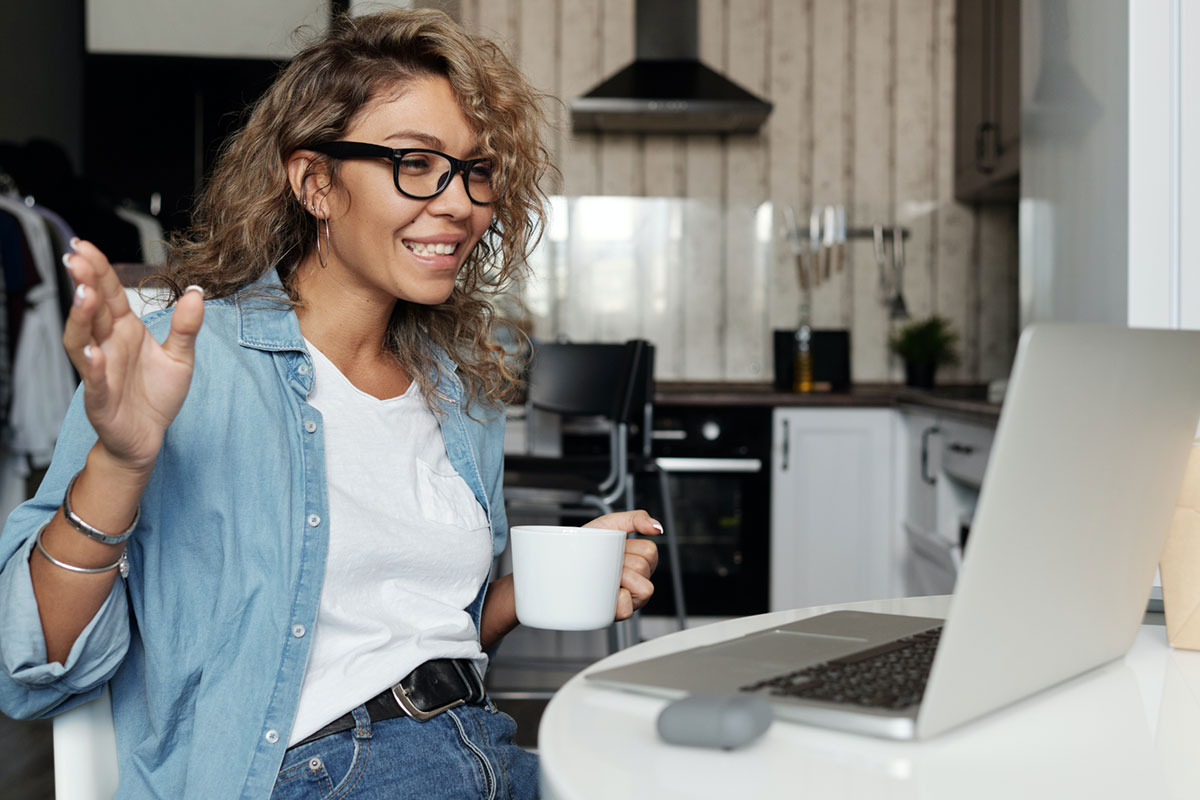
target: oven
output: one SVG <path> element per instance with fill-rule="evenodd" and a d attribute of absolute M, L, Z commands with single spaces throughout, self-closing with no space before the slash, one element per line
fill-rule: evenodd
<path fill-rule="evenodd" d="M 652 453 L 659 468 L 667 474 L 675 521 L 674 533 L 679 547 L 686 611 L 689 617 L 730 617 L 768 612 L 769 580 L 771 409 L 763 407 L 723 407 L 655 405 L 652 432 Z M 642 612 L 645 616 L 675 615 L 670 561 L 660 545 L 661 558 L 655 576 L 656 592 Z M 643 481 L 636 502 L 665 522 L 654 481 Z"/>

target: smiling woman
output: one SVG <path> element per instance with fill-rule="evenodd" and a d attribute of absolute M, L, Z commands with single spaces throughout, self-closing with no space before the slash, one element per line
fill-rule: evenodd
<path fill-rule="evenodd" d="M 110 690 L 123 797 L 494 797 L 529 798 L 537 793 L 537 758 L 514 744 L 515 723 L 489 700 L 482 681 L 490 650 L 517 624 L 511 575 L 488 581 L 508 534 L 502 491 L 505 388 L 513 384 L 501 347 L 492 344 L 491 296 L 517 278 L 544 216 L 539 180 L 550 167 L 539 134 L 539 96 L 492 43 L 466 34 L 439 11 L 397 11 L 341 20 L 286 67 L 223 151 L 194 213 L 192 230 L 172 242 L 166 274 L 171 307 L 138 320 L 105 254 L 90 242 L 75 240 L 65 261 L 77 286 L 62 342 L 83 383 L 63 424 L 53 462 L 36 496 L 12 513 L 0 537 L 0 710 L 13 717 L 51 716 Z M 625 619 L 649 600 L 658 553 L 646 539 L 626 540 L 615 617 Z M 652 535 L 662 530 L 643 510 L 603 516 L 593 526 Z"/>

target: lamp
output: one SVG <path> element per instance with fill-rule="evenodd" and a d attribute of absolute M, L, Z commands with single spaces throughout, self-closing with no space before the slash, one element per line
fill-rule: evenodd
<path fill-rule="evenodd" d="M 1193 445 L 1168 536 L 1160 561 L 1164 610 L 1169 644 L 1177 649 L 1200 650 L 1200 438 Z"/>

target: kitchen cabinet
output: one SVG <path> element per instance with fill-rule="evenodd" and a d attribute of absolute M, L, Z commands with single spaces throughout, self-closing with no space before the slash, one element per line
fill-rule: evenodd
<path fill-rule="evenodd" d="M 955 164 L 955 198 L 963 202 L 1015 200 L 1019 195 L 1020 132 L 1020 0 L 956 0 Z"/>
<path fill-rule="evenodd" d="M 902 413 L 903 455 L 898 470 L 903 476 L 902 509 L 900 515 L 905 540 L 902 550 L 903 593 L 910 595 L 946 594 L 951 592 L 969 539 L 970 529 L 995 431 L 992 425 L 934 413 L 907 410 Z"/>
<path fill-rule="evenodd" d="M 770 610 L 896 596 L 899 588 L 893 578 L 897 550 L 894 477 L 897 411 L 883 408 L 776 408 L 773 414 L 771 507 Z"/>

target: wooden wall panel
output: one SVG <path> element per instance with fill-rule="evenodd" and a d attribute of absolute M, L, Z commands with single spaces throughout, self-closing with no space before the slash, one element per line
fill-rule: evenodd
<path fill-rule="evenodd" d="M 811 205 L 844 204 L 848 195 L 847 171 L 850 155 L 845 126 L 845 120 L 848 114 L 850 63 L 849 31 L 847 10 L 853 6 L 841 0 L 814 0 L 813 25 L 817 33 L 813 41 L 812 69 L 813 93 L 810 113 L 813 119 L 812 192 Z M 844 327 L 848 322 L 845 316 L 843 284 L 847 279 L 844 272 L 829 272 L 813 282 L 811 316 L 814 327 L 825 328 Z M 828 259 L 821 258 L 822 266 Z"/>
<path fill-rule="evenodd" d="M 854 227 L 865 228 L 888 224 L 894 217 L 893 176 L 895 159 L 893 131 L 895 81 L 893 32 L 895 24 L 895 4 L 889 0 L 858 0 L 854 5 L 854 85 L 853 108 L 854 129 L 852 159 L 853 173 L 848 219 Z M 879 268 L 873 239 L 860 239 L 848 243 L 848 258 L 854 295 L 851 346 L 852 377 L 856 380 L 887 374 L 888 293 L 881 289 Z"/>
<path fill-rule="evenodd" d="M 896 19 L 896 93 L 895 98 L 896 140 L 895 189 L 897 222 L 909 228 L 912 233 L 905 246 L 904 295 L 910 313 L 918 319 L 935 311 L 936 277 L 933 214 L 935 206 L 935 162 L 940 156 L 936 153 L 934 84 L 934 40 L 930 23 L 933 18 L 933 0 L 904 0 Z"/>
<path fill-rule="evenodd" d="M 850 226 L 900 222 L 913 231 L 906 247 L 905 296 L 914 317 L 937 311 L 951 318 L 963 337 L 963 364 L 942 379 L 982 380 L 1006 374 L 1016 340 L 1016 209 L 966 207 L 953 202 L 950 180 L 953 149 L 954 0 L 700 0 L 700 59 L 776 104 L 774 112 L 758 135 L 571 135 L 566 102 L 633 60 L 635 0 L 461 0 L 463 23 L 499 39 L 537 86 L 558 95 L 564 104 L 551 112 L 559 128 L 550 134 L 560 165 L 565 196 L 610 195 L 682 198 L 668 232 L 631 255 L 638 267 L 563 257 L 567 267 L 555 308 L 538 322 L 557 327 L 538 334 L 620 339 L 641 334 L 658 342 L 658 376 L 675 379 L 770 379 L 770 329 L 796 325 L 800 295 L 793 260 L 784 242 L 781 208 L 791 205 L 803 223 L 814 204 L 846 203 Z M 854 379 L 861 381 L 896 379 L 900 366 L 886 355 L 886 334 L 895 327 L 880 299 L 872 243 L 865 239 L 848 247 L 845 271 L 831 275 L 813 294 L 813 324 L 852 329 Z M 774 254 L 755 262 L 744 242 L 756 235 L 753 208 L 764 201 L 774 206 Z"/>
<path fill-rule="evenodd" d="M 955 121 L 954 116 L 955 94 L 955 0 L 937 0 L 934 11 L 936 111 L 936 212 L 935 260 L 937 272 L 936 309 L 951 321 L 961 337 L 961 363 L 956 367 L 943 368 L 938 374 L 941 380 L 969 379 L 979 374 L 980 320 L 980 287 L 974 267 L 978 251 L 974 249 L 976 216 L 972 209 L 955 201 L 953 159 L 941 155 L 954 152 Z"/>
<path fill-rule="evenodd" d="M 773 366 L 767 352 L 771 339 L 767 307 L 769 264 L 762 258 L 759 244 L 758 207 L 769 200 L 766 166 L 767 152 L 761 135 L 734 134 L 726 137 L 727 158 L 725 163 L 727 195 L 725 219 L 725 268 L 724 338 L 726 377 L 735 380 L 753 380 L 771 377 Z M 726 9 L 725 29 L 728 33 L 726 76 L 753 93 L 765 96 L 767 88 L 767 51 L 762 45 L 768 38 L 768 0 L 740 0 L 734 10 L 731 3 Z"/>
<path fill-rule="evenodd" d="M 559 14 L 560 26 L 558 51 L 560 99 L 564 106 L 573 98 L 591 89 L 598 81 L 597 77 L 603 70 L 601 47 L 603 39 L 603 0 L 573 0 Z M 563 140 L 562 157 L 558 165 L 562 174 L 563 194 L 570 196 L 578 196 L 597 193 L 598 180 L 597 137 L 589 134 L 573 135 L 568 113 L 565 108 L 561 123 Z"/>
<path fill-rule="evenodd" d="M 768 309 L 769 329 L 788 329 L 796 327 L 799 321 L 801 294 L 796 265 L 797 257 L 792 251 L 789 238 L 792 232 L 783 227 L 787 218 L 783 210 L 790 207 L 797 220 L 804 215 L 810 194 L 808 157 L 811 151 L 809 119 L 806 113 L 810 80 L 808 57 L 811 32 L 811 2 L 771 2 L 767 37 L 768 85 L 764 93 L 775 106 L 765 125 L 763 134 L 768 160 L 766 183 L 768 195 L 775 205 L 775 222 L 780 228 L 774 266 L 770 279 Z"/>
<path fill-rule="evenodd" d="M 980 335 L 978 346 L 978 371 L 970 379 L 987 381 L 1007 377 L 1011 368 L 1020 329 L 1018 316 L 1018 264 L 1017 241 L 1013 234 L 1017 225 L 1017 210 L 1015 206 L 982 207 L 978 212 L 979 240 L 979 257 L 976 267 L 981 301 L 979 305 Z"/>

